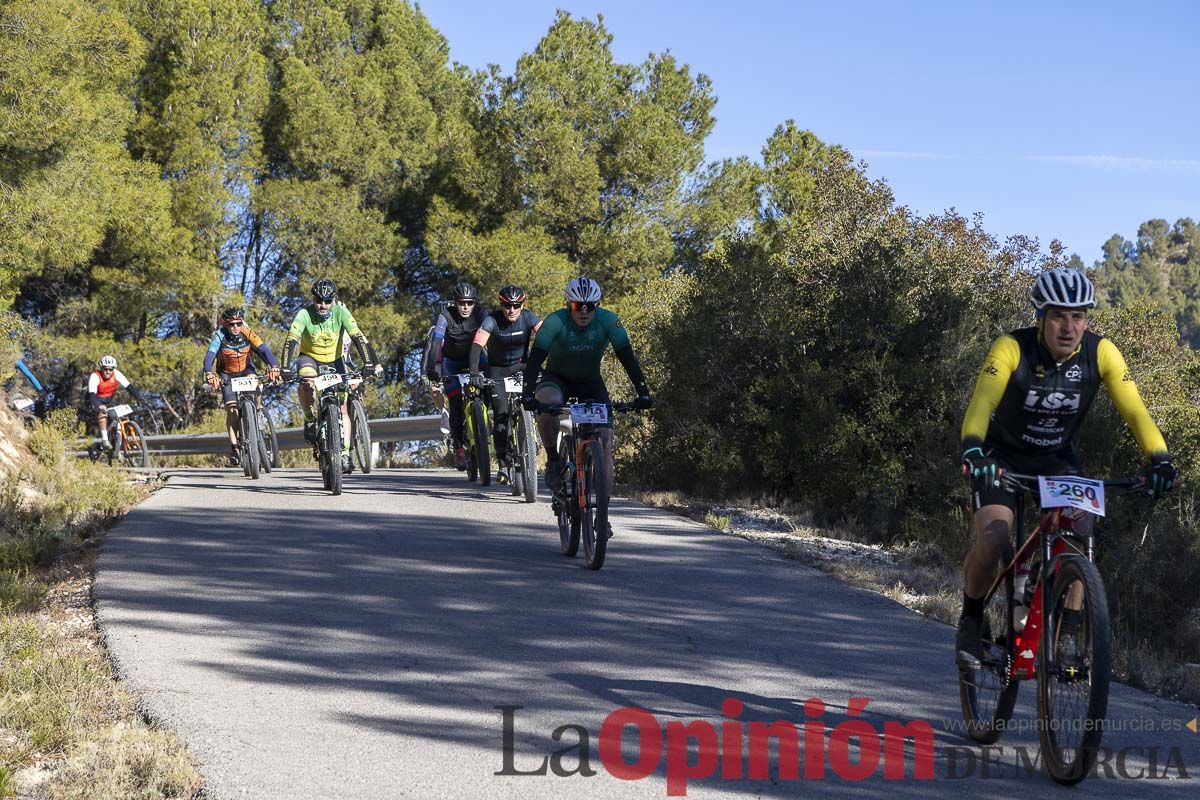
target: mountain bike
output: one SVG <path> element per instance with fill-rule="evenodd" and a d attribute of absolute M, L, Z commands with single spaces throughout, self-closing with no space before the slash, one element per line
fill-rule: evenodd
<path fill-rule="evenodd" d="M 562 470 L 559 488 L 553 493 L 552 508 L 558 523 L 561 551 L 568 557 L 575 556 L 582 540 L 586 566 L 592 570 L 599 570 L 604 564 L 611 529 L 608 518 L 611 481 L 599 434 L 611 419 L 612 414 L 635 410 L 632 403 L 609 404 L 588 400 L 580 401 L 573 398 L 561 405 L 538 404 L 538 410 L 549 413 L 567 413 L 557 443 Z"/>
<path fill-rule="evenodd" d="M 1103 516 L 1105 489 L 1125 489 L 1124 495 L 1144 490 L 1141 478 L 1096 480 L 1072 476 L 1040 477 L 1004 471 L 999 480 L 1017 496 L 1015 519 L 1016 543 L 1005 552 L 1005 564 L 986 595 L 982 658 L 979 667 L 960 668 L 960 703 L 971 738 L 988 745 L 998 740 L 1012 716 L 1020 681 L 1036 678 L 1041 752 L 1047 771 L 1056 782 L 1071 786 L 1086 777 L 1095 761 L 1106 718 L 1110 673 L 1110 620 L 1103 582 L 1095 565 L 1095 537 L 1077 529 L 1083 511 Z M 1024 533 L 1025 494 L 1039 491 L 1043 515 L 1027 537 Z"/>
<path fill-rule="evenodd" d="M 149 467 L 149 457 L 142 428 L 134 418 L 137 414 L 129 404 L 121 404 L 107 409 L 109 419 L 106 434 L 112 446 L 107 452 L 107 460 L 110 466 L 115 461 L 124 466 Z M 101 457 L 103 449 L 94 443 L 88 446 L 88 456 L 95 462 Z"/>
<path fill-rule="evenodd" d="M 332 365 L 322 364 L 319 368 L 318 375 L 311 379 L 316 393 L 317 413 L 317 440 L 312 447 L 322 475 L 323 487 L 335 495 L 340 495 L 342 490 L 343 472 L 342 468 L 343 438 L 341 406 L 346 392 L 344 376 Z"/>
<path fill-rule="evenodd" d="M 460 400 L 463 404 L 464 418 L 464 440 L 463 445 L 467 454 L 467 479 L 472 482 L 478 479 L 482 486 L 489 486 L 491 481 L 490 460 L 490 442 L 491 428 L 490 411 L 482 390 L 470 384 L 470 374 L 461 374 L 457 376 L 462 388 Z M 484 385 L 492 385 L 492 381 L 485 379 Z"/>
<path fill-rule="evenodd" d="M 370 473 L 373 467 L 371 451 L 372 445 L 368 418 L 366 413 L 363 387 L 366 377 L 359 370 L 346 374 L 346 380 L 348 391 L 348 413 L 351 427 L 350 436 L 352 454 L 360 469 L 365 474 Z"/>
<path fill-rule="evenodd" d="M 510 466 L 509 475 L 512 496 L 524 494 L 525 503 L 537 502 L 537 472 L 536 461 L 538 437 L 532 413 L 521 406 L 522 378 L 520 374 L 504 377 L 503 391 L 508 394 L 509 416 L 510 420 L 507 433 Z"/>
<path fill-rule="evenodd" d="M 244 474 L 252 479 L 258 479 L 261 471 L 270 472 L 270 454 L 265 452 L 260 426 L 260 410 L 258 406 L 261 384 L 256 373 L 239 377 L 222 378 L 222 384 L 229 386 L 235 398 L 239 426 L 237 447 L 238 459 Z"/>

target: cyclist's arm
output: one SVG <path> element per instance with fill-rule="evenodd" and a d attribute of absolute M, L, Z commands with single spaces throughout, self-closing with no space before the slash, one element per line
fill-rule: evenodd
<path fill-rule="evenodd" d="M 535 345 L 529 354 L 523 374 L 523 386 L 525 387 L 524 394 L 531 396 L 539 378 L 542 366 L 548 355 L 548 350 L 544 349 L 539 346 Z"/>
<path fill-rule="evenodd" d="M 300 343 L 308 318 L 307 309 L 301 309 L 295 316 L 289 329 L 285 342 L 282 358 L 282 362 L 285 366 L 293 363 L 297 349 Z"/>
<path fill-rule="evenodd" d="M 1097 357 L 1100 375 L 1117 409 L 1134 434 L 1140 448 L 1145 456 L 1166 456 L 1168 452 L 1165 441 L 1159 429 L 1151 417 L 1129 372 L 1125 361 L 1118 348 L 1105 337 L 1098 344 Z"/>
<path fill-rule="evenodd" d="M 469 355 L 469 366 L 471 374 L 480 373 L 480 362 L 492 332 L 496 328 L 496 324 L 492 317 L 488 316 L 477 330 L 472 342 Z"/>
<path fill-rule="evenodd" d="M 960 437 L 964 449 L 981 446 L 986 436 L 992 414 L 1000 403 L 1011 375 L 1019 365 L 1020 355 L 1019 346 L 1014 338 L 1008 335 L 1002 335 L 995 340 L 980 371 L 972 396 L 963 420 Z"/>
<path fill-rule="evenodd" d="M 277 368 L 278 364 L 272 351 L 267 343 L 263 340 L 254 332 L 246 327 L 244 334 L 249 342 L 253 351 L 259 355 L 267 364 L 271 368 Z"/>
<path fill-rule="evenodd" d="M 439 313 L 431 337 L 427 351 L 424 368 L 427 373 L 433 370 L 435 366 L 441 362 L 442 347 L 447 327 L 447 321 L 444 314 Z"/>
<path fill-rule="evenodd" d="M 93 409 L 99 404 L 97 392 L 99 385 L 99 376 L 96 372 L 92 372 L 88 380 L 85 401 L 86 405 L 89 409 Z"/>
<path fill-rule="evenodd" d="M 220 332 L 218 331 L 211 340 L 205 355 L 203 367 L 204 374 L 213 372 L 215 361 L 220 348 L 221 340 Z"/>
<path fill-rule="evenodd" d="M 631 345 L 614 351 L 617 357 L 624 368 L 634 387 L 636 394 L 640 397 L 649 397 L 650 393 L 641 367 Z"/>

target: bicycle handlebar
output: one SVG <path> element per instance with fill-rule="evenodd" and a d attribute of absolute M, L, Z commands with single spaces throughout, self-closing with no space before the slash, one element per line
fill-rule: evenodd
<path fill-rule="evenodd" d="M 1004 470 L 1000 476 L 1000 480 L 1004 487 L 1010 491 L 1024 490 L 1033 492 L 1038 490 L 1038 475 L 1033 475 Z M 1145 486 L 1145 480 L 1139 476 L 1134 477 L 1112 478 L 1106 478 L 1101 481 L 1106 489 L 1110 488 L 1117 489 L 1128 489 L 1131 494 L 1138 493 L 1138 489 Z"/>

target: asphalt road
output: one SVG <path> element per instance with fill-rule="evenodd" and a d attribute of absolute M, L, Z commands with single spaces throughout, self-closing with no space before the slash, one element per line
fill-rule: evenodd
<path fill-rule="evenodd" d="M 452 471 L 388 471 L 349 476 L 340 498 L 323 493 L 316 470 L 278 472 L 253 483 L 234 470 L 180 472 L 108 534 L 94 587 L 100 623 L 119 672 L 142 696 L 147 714 L 178 732 L 200 763 L 208 798 L 280 798 L 663 797 L 685 789 L 689 797 L 788 797 L 812 793 L 847 797 L 1066 796 L 1033 762 L 1037 757 L 1034 686 L 1023 685 L 1012 729 L 987 755 L 962 735 L 950 630 L 870 592 L 857 590 L 754 544 L 661 511 L 617 500 L 608 562 L 599 573 L 561 555 L 548 502 L 526 505 L 496 486 L 483 490 Z M 1114 684 L 1110 700 L 1107 767 L 1078 787 L 1092 797 L 1195 797 L 1200 779 L 1200 736 L 1184 727 L 1197 709 Z M 768 778 L 750 778 L 740 750 L 751 727 L 782 720 L 800 730 L 800 780 L 792 779 L 771 747 Z M 911 745 L 890 763 L 904 777 L 888 778 L 887 759 L 871 760 L 875 748 L 894 749 L 896 725 L 928 723 L 937 736 L 931 758 L 916 755 Z M 684 749 L 686 735 L 721 747 L 709 756 Z M 602 725 L 629 722 L 620 741 Z M 913 776 L 922 765 L 932 765 L 932 778 Z M 870 698 L 860 712 L 851 698 Z M 852 773 L 865 760 L 865 780 Z"/>

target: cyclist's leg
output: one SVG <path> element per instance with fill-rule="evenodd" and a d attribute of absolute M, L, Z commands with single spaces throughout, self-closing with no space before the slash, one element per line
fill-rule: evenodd
<path fill-rule="evenodd" d="M 963 604 L 956 635 L 956 659 L 960 665 L 969 665 L 982 658 L 982 641 L 985 595 L 995 577 L 1010 539 L 1016 504 L 1016 497 L 998 485 L 978 491 L 972 491 L 973 515 L 972 521 L 973 543 L 963 562 Z M 1013 464 L 993 451 L 992 455 L 1000 461 L 1003 469 L 1013 469 Z"/>
<path fill-rule="evenodd" d="M 493 411 L 493 439 L 498 465 L 507 467 L 509 459 L 508 449 L 509 429 L 511 422 L 511 414 L 508 395 L 503 384 L 503 379 L 508 376 L 519 372 L 522 367 L 521 363 L 506 367 L 489 367 L 487 371 L 488 377 L 495 381 L 495 385 L 489 388 L 491 394 Z"/>
<path fill-rule="evenodd" d="M 318 373 L 317 362 L 306 354 L 300 354 L 296 359 L 297 373 L 300 377 L 298 384 L 298 397 L 304 416 L 305 423 L 315 423 L 316 417 L 314 405 L 315 393 L 313 382 Z"/>
<path fill-rule="evenodd" d="M 539 413 L 537 417 L 537 425 L 544 449 L 549 460 L 557 460 L 559 418 L 557 414 Z M 535 397 L 539 403 L 547 405 L 560 405 L 567 399 L 563 380 L 550 374 L 544 374 L 535 391 Z"/>
<path fill-rule="evenodd" d="M 469 366 L 464 362 L 444 357 L 442 367 L 442 373 L 447 382 L 445 392 L 450 412 L 450 435 L 452 444 L 456 449 L 463 446 L 464 436 L 464 425 L 463 388 L 456 376 L 469 370 Z"/>
<path fill-rule="evenodd" d="M 350 455 L 351 437 L 351 432 L 350 419 L 348 409 L 348 404 L 349 396 L 348 392 L 343 392 L 341 405 L 342 419 L 342 452 L 343 462 L 347 463 Z M 349 371 L 344 360 L 339 358 L 334 361 L 335 367 L 339 374 L 344 375 Z"/>
<path fill-rule="evenodd" d="M 228 382 L 231 377 L 240 376 L 245 373 L 235 373 L 219 372 L 218 375 L 222 381 L 221 387 L 222 397 L 226 410 L 226 417 L 227 431 L 231 448 L 236 452 L 238 441 L 239 422 L 236 396 Z"/>

